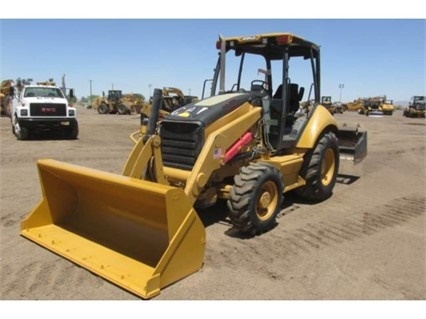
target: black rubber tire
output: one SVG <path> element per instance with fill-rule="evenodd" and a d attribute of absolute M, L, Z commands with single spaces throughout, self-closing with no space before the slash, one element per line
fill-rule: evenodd
<path fill-rule="evenodd" d="M 78 123 L 76 123 L 70 127 L 67 131 L 67 138 L 71 140 L 77 139 L 79 132 L 79 130 Z"/>
<path fill-rule="evenodd" d="M 109 113 L 109 109 L 108 105 L 104 103 L 100 103 L 97 109 L 99 114 L 107 114 Z"/>
<path fill-rule="evenodd" d="M 120 115 L 125 115 L 130 114 L 130 109 L 124 104 L 119 104 L 117 107 L 117 113 Z"/>
<path fill-rule="evenodd" d="M 246 167 L 242 167 L 239 174 L 234 177 L 234 184 L 230 192 L 230 198 L 227 202 L 229 213 L 229 217 L 233 225 L 241 232 L 246 234 L 255 235 L 265 232 L 272 228 L 276 223 L 276 217 L 280 210 L 283 197 L 284 184 L 282 176 L 279 170 L 274 167 L 267 164 L 253 163 Z"/>
<path fill-rule="evenodd" d="M 308 201 L 317 202 L 325 200 L 331 196 L 336 182 L 339 168 L 339 151 L 338 140 L 333 132 L 328 132 L 322 136 L 313 151 L 309 151 L 305 156 L 300 175 L 306 180 L 306 185 L 295 189 L 295 193 L 301 198 Z"/>
<path fill-rule="evenodd" d="M 29 131 L 27 128 L 19 126 L 19 133 L 15 128 L 14 120 L 15 122 L 16 120 L 16 124 L 18 124 L 17 121 L 16 114 L 11 121 L 12 127 L 12 131 L 15 136 L 18 140 L 25 140 L 29 138 Z"/>
<path fill-rule="evenodd" d="M 27 128 L 23 127 L 21 127 L 20 130 L 20 132 L 16 134 L 17 139 L 20 140 L 27 140 L 29 137 L 29 130 Z"/>

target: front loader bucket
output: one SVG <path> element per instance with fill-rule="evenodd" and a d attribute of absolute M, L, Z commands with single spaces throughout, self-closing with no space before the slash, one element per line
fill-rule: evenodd
<path fill-rule="evenodd" d="M 347 128 L 345 127 L 337 131 L 337 136 L 339 144 L 340 158 L 346 160 L 352 160 L 356 165 L 360 162 L 366 157 L 367 153 L 367 131 L 360 131 L 356 128 Z"/>
<path fill-rule="evenodd" d="M 37 164 L 42 188 L 43 197 L 40 202 L 21 223 L 21 235 L 54 252 L 129 291 L 146 299 L 159 294 L 160 289 L 197 271 L 202 267 L 205 247 L 205 229 L 188 198 L 182 189 L 82 167 L 52 160 L 39 160 Z"/>

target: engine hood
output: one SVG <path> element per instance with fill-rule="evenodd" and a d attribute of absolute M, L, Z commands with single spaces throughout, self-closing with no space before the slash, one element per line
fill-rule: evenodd
<path fill-rule="evenodd" d="M 21 100 L 25 101 L 27 103 L 43 103 L 47 104 L 52 103 L 58 104 L 56 103 L 67 103 L 67 100 L 63 98 L 53 97 L 26 97 Z"/>
<path fill-rule="evenodd" d="M 246 102 L 250 100 L 252 95 L 249 93 L 231 93 L 229 94 L 217 95 L 182 107 L 176 110 L 166 117 L 167 120 L 175 120 L 180 122 L 185 121 L 192 122 L 197 121 L 201 122 L 206 126 L 220 118 L 231 112 Z"/>

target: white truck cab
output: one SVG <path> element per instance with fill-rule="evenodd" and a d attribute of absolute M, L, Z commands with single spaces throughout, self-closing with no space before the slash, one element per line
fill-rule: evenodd
<path fill-rule="evenodd" d="M 70 139 L 76 139 L 79 131 L 76 116 L 76 108 L 69 105 L 69 104 L 61 89 L 56 86 L 54 82 L 40 82 L 36 85 L 26 84 L 20 87 L 19 91 L 15 92 L 13 103 L 11 118 L 12 122 L 12 130 L 18 140 L 26 140 L 31 132 L 39 132 L 43 131 L 50 132 L 61 132 L 63 137 Z M 70 96 L 73 97 L 73 90 L 70 90 Z"/>

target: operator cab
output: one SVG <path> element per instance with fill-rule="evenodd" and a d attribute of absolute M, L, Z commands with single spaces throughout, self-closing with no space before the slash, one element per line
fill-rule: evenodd
<path fill-rule="evenodd" d="M 119 101 L 122 97 L 122 91 L 120 90 L 109 90 L 108 93 L 108 100 L 111 101 L 115 102 Z"/>
<path fill-rule="evenodd" d="M 216 45 L 219 50 L 219 56 L 212 81 L 211 96 L 230 93 L 248 93 L 252 95 L 251 103 L 256 106 L 262 107 L 264 120 L 264 142 L 272 151 L 282 152 L 289 148 L 295 146 L 307 121 L 309 112 L 302 110 L 305 87 L 310 88 L 306 101 L 313 100 L 315 105 L 319 103 L 320 96 L 319 59 L 320 55 L 318 46 L 295 35 L 286 33 L 271 33 L 247 37 L 240 37 L 220 38 Z M 307 78 L 300 75 L 312 74 Z"/>

